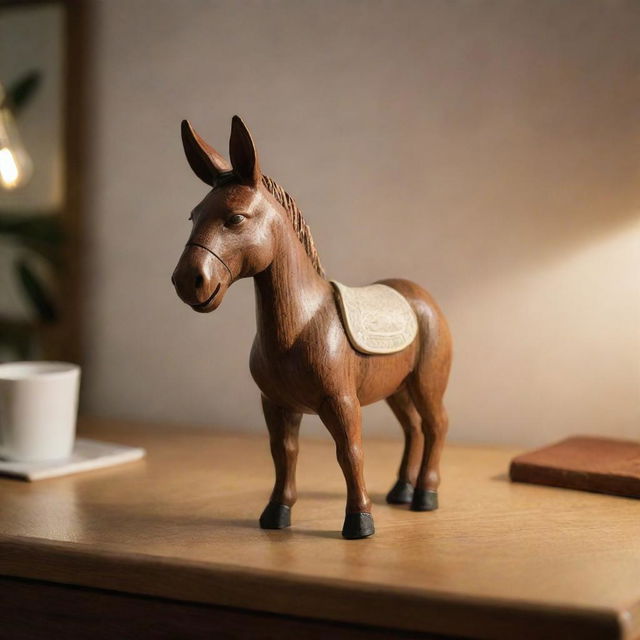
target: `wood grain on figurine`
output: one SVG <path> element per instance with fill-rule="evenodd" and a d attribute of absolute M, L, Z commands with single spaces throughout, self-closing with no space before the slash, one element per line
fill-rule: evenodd
<path fill-rule="evenodd" d="M 577 436 L 568 438 L 556 444 L 523 454 L 513 459 L 510 468 L 510 476 L 513 481 L 523 482 L 637 498 L 640 498 L 640 442 L 585 436 Z"/>
<path fill-rule="evenodd" d="M 189 166 L 211 189 L 189 215 L 192 225 L 188 240 L 171 278 L 179 298 L 197 312 L 206 313 L 217 309 L 230 285 L 242 278 L 253 277 L 255 288 L 257 329 L 250 356 L 250 371 L 261 393 L 276 476 L 271 496 L 258 521 L 263 529 L 283 529 L 291 525 L 291 512 L 297 498 L 295 479 L 299 428 L 303 414 L 317 414 L 335 441 L 338 462 L 345 477 L 347 496 L 342 536 L 351 539 L 365 538 L 375 533 L 370 501 L 365 483 L 361 425 L 361 407 L 385 399 L 404 431 L 405 447 L 395 483 L 386 496 L 389 503 L 410 505 L 412 511 L 434 511 L 438 506 L 439 464 L 449 422 L 443 402 L 451 364 L 451 337 L 445 317 L 431 296 L 420 286 L 405 279 L 387 279 L 363 290 L 342 288 L 342 311 L 322 267 L 311 232 L 292 196 L 262 171 L 252 136 L 238 115 L 233 116 L 229 146 L 230 163 L 199 136 L 187 121 L 182 122 L 182 140 Z"/>

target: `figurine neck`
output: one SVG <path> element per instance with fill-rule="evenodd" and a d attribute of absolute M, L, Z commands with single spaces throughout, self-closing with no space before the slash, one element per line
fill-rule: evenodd
<path fill-rule="evenodd" d="M 272 264 L 254 277 L 256 300 L 257 333 L 261 337 L 267 338 L 280 349 L 290 348 L 331 292 L 331 285 L 316 272 L 302 245 L 289 224 L 280 227 L 284 232 L 277 246 Z"/>

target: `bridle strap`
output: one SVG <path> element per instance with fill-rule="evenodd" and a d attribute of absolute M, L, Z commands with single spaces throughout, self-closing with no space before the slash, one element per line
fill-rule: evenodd
<path fill-rule="evenodd" d="M 231 271 L 225 262 L 212 250 L 206 246 L 193 241 L 189 241 L 186 245 L 187 247 L 192 246 L 198 247 L 210 253 L 224 266 L 228 273 L 230 278 L 230 283 L 234 280 L 233 276 Z"/>
<path fill-rule="evenodd" d="M 219 187 L 229 183 L 237 181 L 237 177 L 233 171 L 225 171 L 217 174 L 215 181 L 215 186 Z"/>

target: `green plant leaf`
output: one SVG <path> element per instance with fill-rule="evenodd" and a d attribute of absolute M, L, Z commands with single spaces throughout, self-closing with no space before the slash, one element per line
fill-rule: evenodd
<path fill-rule="evenodd" d="M 58 314 L 52 298 L 48 293 L 44 284 L 41 280 L 24 259 L 19 259 L 15 266 L 18 278 L 21 283 L 24 292 L 42 322 L 49 324 L 53 323 L 57 320 Z"/>
<path fill-rule="evenodd" d="M 9 237 L 43 257 L 53 264 L 59 267 L 61 260 L 61 252 L 64 242 L 64 232 L 60 218 L 56 215 L 19 215 L 8 213 L 0 214 L 0 235 Z"/>
<path fill-rule="evenodd" d="M 31 358 L 37 337 L 37 328 L 31 323 L 26 321 L 7 318 L 0 316 L 0 346 L 4 347 L 10 352 L 0 357 L 0 362 L 7 361 L 7 354 L 9 356 L 8 360 L 27 360 Z"/>
<path fill-rule="evenodd" d="M 30 239 L 42 241 L 54 245 L 61 245 L 64 238 L 62 225 L 59 216 L 55 215 L 26 215 L 4 214 L 0 213 L 0 234 L 7 235 L 12 235 L 20 239 Z"/>
<path fill-rule="evenodd" d="M 36 70 L 32 70 L 10 86 L 7 90 L 7 97 L 9 105 L 14 114 L 18 114 L 29 102 L 39 86 L 41 82 L 41 73 Z"/>

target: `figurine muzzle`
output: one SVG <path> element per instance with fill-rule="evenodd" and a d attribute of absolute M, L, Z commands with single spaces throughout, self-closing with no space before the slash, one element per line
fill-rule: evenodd
<path fill-rule="evenodd" d="M 196 311 L 202 313 L 212 311 L 218 307 L 230 283 L 230 273 L 224 262 L 208 249 L 201 245 L 190 243 L 185 247 L 171 278 L 180 299 Z"/>

